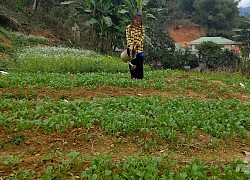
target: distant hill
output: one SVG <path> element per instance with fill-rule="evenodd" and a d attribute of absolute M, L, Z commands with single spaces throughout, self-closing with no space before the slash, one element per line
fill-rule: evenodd
<path fill-rule="evenodd" d="M 239 7 L 240 15 L 241 16 L 245 16 L 246 14 L 250 14 L 250 6 L 246 7 Z"/>

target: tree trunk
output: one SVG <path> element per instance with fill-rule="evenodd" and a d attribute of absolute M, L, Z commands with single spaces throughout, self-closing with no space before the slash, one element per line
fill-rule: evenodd
<path fill-rule="evenodd" d="M 95 25 L 92 25 L 93 32 L 92 30 L 93 36 L 93 49 L 96 51 L 98 51 L 98 45 L 97 38 L 97 34 Z M 96 14 L 96 9 L 94 9 L 92 13 L 92 18 L 95 18 Z"/>
<path fill-rule="evenodd" d="M 14 31 L 22 31 L 22 25 L 17 21 L 19 20 L 15 19 L 14 18 L 9 16 L 3 12 L 0 12 L 0 18 L 1 26 L 6 27 L 4 26 L 8 27 Z"/>
<path fill-rule="evenodd" d="M 35 15 L 38 7 L 38 5 L 40 2 L 40 0 L 34 0 L 32 10 L 33 8 L 33 12 L 31 17 L 34 18 Z"/>
<path fill-rule="evenodd" d="M 37 8 L 37 0 L 34 0 L 33 4 L 33 8 L 31 8 L 35 11 Z"/>
<path fill-rule="evenodd" d="M 92 25 L 92 27 L 93 31 L 92 29 L 93 37 L 93 41 L 92 39 L 93 43 L 93 49 L 94 51 L 98 51 L 98 46 L 97 39 L 97 35 L 96 30 L 94 25 Z"/>
<path fill-rule="evenodd" d="M 104 41 L 104 37 L 102 28 L 101 27 L 100 39 L 101 43 L 100 41 L 101 45 L 101 48 L 100 49 L 102 53 L 104 51 L 103 47 L 104 49 L 103 45 Z"/>

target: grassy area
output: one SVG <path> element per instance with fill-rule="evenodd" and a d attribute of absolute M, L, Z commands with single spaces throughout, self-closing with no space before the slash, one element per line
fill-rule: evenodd
<path fill-rule="evenodd" d="M 0 28 L 0 39 L 1 47 L 0 52 L 2 52 L 5 50 L 15 50 L 18 48 L 27 46 L 31 45 L 46 44 L 48 41 L 49 40 L 44 37 L 40 36 L 26 35 L 22 33 L 18 32 L 9 31 L 1 27 Z"/>
<path fill-rule="evenodd" d="M 33 47 L 25 49 L 21 52 L 19 52 L 15 58 L 14 62 L 12 62 L 13 68 L 18 71 L 27 72 L 35 72 L 58 73 L 78 73 L 99 72 L 115 73 L 120 72 L 126 72 L 128 68 L 128 64 L 124 63 L 118 58 L 109 56 L 105 56 L 97 53 L 93 51 L 76 49 L 60 47 L 48 47 L 36 46 L 38 47 Z"/>

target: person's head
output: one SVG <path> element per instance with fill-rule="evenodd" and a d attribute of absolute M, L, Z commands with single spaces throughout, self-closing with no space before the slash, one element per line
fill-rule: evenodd
<path fill-rule="evenodd" d="M 137 27 L 142 25 L 142 14 L 141 13 L 137 13 L 134 15 L 133 24 L 133 25 Z"/>

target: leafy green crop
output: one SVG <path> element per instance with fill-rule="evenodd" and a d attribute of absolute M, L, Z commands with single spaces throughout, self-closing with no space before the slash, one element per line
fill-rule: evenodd
<path fill-rule="evenodd" d="M 131 80 L 128 72 L 126 73 L 109 73 L 105 72 L 97 73 L 85 73 L 83 74 L 79 73 L 75 74 L 67 73 L 63 74 L 57 73 L 40 73 L 42 72 L 30 73 L 25 72 L 19 73 L 11 73 L 7 76 L 0 78 L 0 87 L 11 88 L 37 88 L 46 87 L 55 89 L 64 88 L 71 89 L 77 87 L 83 87 L 94 88 L 98 86 L 102 86 L 106 85 L 111 86 L 116 86 L 124 88 L 132 88 L 136 87 L 146 89 L 152 88 L 158 90 L 172 91 L 185 96 L 185 90 L 191 90 L 197 93 L 201 93 L 205 92 L 207 97 L 215 98 L 217 97 L 211 97 L 211 93 L 226 93 L 226 94 L 234 92 L 243 93 L 250 93 L 250 82 L 246 79 L 242 77 L 234 76 L 230 78 L 222 77 L 219 82 L 217 75 L 213 75 L 209 76 L 205 74 L 200 74 L 198 75 L 194 73 L 186 74 L 185 72 L 166 70 L 160 71 L 145 71 L 145 77 L 143 81 Z M 243 83 L 246 88 L 241 88 L 238 83 Z"/>
<path fill-rule="evenodd" d="M 46 164 L 44 160 L 41 160 L 40 166 L 43 166 L 43 173 L 38 173 L 29 169 L 25 169 L 13 170 L 12 176 L 3 176 L 4 179 L 18 179 L 22 180 L 27 179 L 66 179 L 64 178 L 73 179 L 140 179 L 206 179 L 246 179 L 249 175 L 248 168 L 250 166 L 237 159 L 230 161 L 228 165 L 221 164 L 215 165 L 214 164 L 208 165 L 207 163 L 203 162 L 196 158 L 193 158 L 184 165 L 181 165 L 174 159 L 173 154 L 167 155 L 162 155 L 158 157 L 154 157 L 149 155 L 142 157 L 131 156 L 114 159 L 106 152 L 100 155 L 93 157 L 87 154 L 83 155 L 78 152 L 72 152 L 63 155 L 61 152 L 57 152 L 62 155 L 51 154 L 46 158 L 47 160 L 57 158 L 57 164 Z M 7 166 L 12 169 L 20 163 L 20 157 L 14 156 L 8 156 L 6 157 L 0 156 L 0 164 L 2 167 Z"/>
<path fill-rule="evenodd" d="M 180 132 L 184 132 L 189 136 L 200 130 L 214 137 L 221 138 L 228 138 L 238 135 L 244 138 L 248 133 L 250 118 L 250 103 L 242 103 L 236 100 L 230 100 L 218 101 L 212 100 L 206 101 L 192 100 L 183 98 L 175 99 L 166 99 L 157 97 L 141 98 L 126 97 L 124 98 L 117 98 L 95 99 L 93 101 L 81 100 L 70 102 L 57 101 L 53 102 L 49 100 L 44 102 L 42 100 L 36 101 L 7 99 L 3 99 L 0 104 L 1 105 L 2 117 L 0 124 L 3 127 L 21 130 L 37 128 L 42 128 L 45 132 L 64 131 L 71 127 L 77 127 L 86 126 L 95 122 L 99 123 L 104 130 L 108 132 L 123 135 L 128 135 L 134 132 L 139 132 L 148 129 L 148 132 L 153 131 L 162 138 L 174 141 Z"/>

